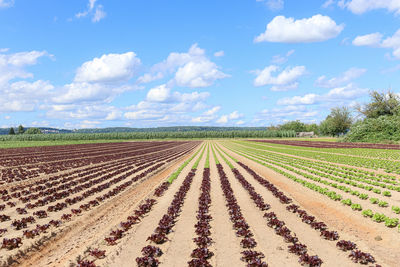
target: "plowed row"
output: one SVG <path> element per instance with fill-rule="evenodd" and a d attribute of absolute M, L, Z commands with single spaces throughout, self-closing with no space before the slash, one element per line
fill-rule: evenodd
<path fill-rule="evenodd" d="M 270 139 L 272 140 L 251 140 L 253 141 L 267 143 L 287 145 L 298 146 L 310 147 L 321 148 L 360 148 L 383 149 L 393 149 L 398 150 L 400 149 L 400 145 L 390 144 L 383 144 L 361 143 L 349 143 L 341 142 L 343 143 L 333 142 L 328 142 L 308 141 L 286 140 L 274 140 Z"/>
<path fill-rule="evenodd" d="M 38 185 L 26 186 L 24 179 L 15 191 L 21 193 L 18 199 L 19 206 L 6 207 L 5 211 L 14 210 L 13 217 L 20 218 L 15 208 L 23 206 L 23 197 L 28 198 L 35 207 L 28 212 L 50 207 L 56 207 L 58 203 L 66 203 L 67 207 L 55 212 L 62 224 L 59 228 L 50 225 L 47 234 L 57 233 L 46 242 L 16 258 L 18 266 L 221 266 L 361 266 L 394 266 L 400 260 L 397 251 L 400 244 L 395 231 L 386 227 L 376 226 L 372 221 L 348 209 L 343 209 L 343 204 L 331 200 L 321 193 L 299 184 L 302 173 L 293 172 L 298 168 L 308 175 L 312 169 L 323 175 L 323 165 L 312 165 L 307 161 L 294 160 L 276 155 L 269 157 L 261 150 L 230 142 L 209 141 L 201 143 L 197 142 L 166 142 L 153 145 L 157 152 L 143 154 L 123 149 L 114 144 L 100 148 L 115 157 L 122 153 L 125 157 L 110 161 L 105 160 L 86 166 L 68 169 L 69 176 L 64 177 L 64 169 L 54 173 L 52 183 L 32 177 Z M 90 183 L 102 177 L 101 184 L 112 184 L 101 193 L 82 195 L 93 187 L 76 192 L 81 184 Z M 87 152 L 97 160 L 96 147 L 86 146 Z M 55 193 L 50 190 L 75 181 L 80 181 Z M 137 150 L 148 152 L 150 144 L 144 143 Z M 1 249 L 1 253 L 10 253 L 23 249 L 19 247 L 11 250 Z M 47 149 L 37 152 L 37 161 L 41 162 L 41 154 L 48 153 Z M 61 200 L 49 201 L 48 196 L 59 196 Z M 72 150 L 70 157 L 80 158 Z M 334 171 L 340 174 L 341 170 L 337 165 Z M 44 230 L 38 236 L 47 235 Z M 123 152 L 113 153 L 114 149 Z M 71 195 L 64 196 L 65 191 Z M 30 192 L 22 196 L 24 191 Z M 26 235 L 23 239 L 25 245 Z"/>

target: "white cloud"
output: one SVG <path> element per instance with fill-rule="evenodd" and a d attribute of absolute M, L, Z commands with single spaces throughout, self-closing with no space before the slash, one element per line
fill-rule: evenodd
<path fill-rule="evenodd" d="M 284 0 L 256 0 L 256 2 L 264 2 L 269 9 L 273 11 L 277 11 L 283 9 L 284 7 Z"/>
<path fill-rule="evenodd" d="M 33 111 L 37 107 L 41 101 L 44 101 L 52 92 L 55 87 L 46 81 L 38 80 L 34 82 L 18 81 L 7 85 L 0 90 L 2 96 L 0 99 L 0 111 L 3 112 Z"/>
<path fill-rule="evenodd" d="M 382 70 L 381 73 L 385 74 L 390 73 L 396 72 L 400 70 L 400 64 L 397 65 L 389 68 L 387 68 Z"/>
<path fill-rule="evenodd" d="M 126 81 L 133 77 L 137 68 L 141 65 L 141 62 L 134 52 L 128 52 L 123 54 L 107 54 L 103 55 L 99 58 L 95 58 L 82 64 L 82 66 L 78 68 L 74 81 L 77 82 L 115 82 Z"/>
<path fill-rule="evenodd" d="M 225 78 L 230 76 L 220 71 L 215 63 L 206 60 L 199 62 L 190 62 L 179 68 L 175 76 L 175 80 L 178 86 L 194 88 L 197 87 L 208 87 L 212 85 L 216 80 Z"/>
<path fill-rule="evenodd" d="M 163 74 L 161 72 L 157 72 L 159 73 L 153 74 L 147 73 L 142 76 L 138 78 L 137 82 L 140 83 L 148 83 L 153 81 L 158 80 L 163 78 Z"/>
<path fill-rule="evenodd" d="M 380 43 L 382 38 L 382 34 L 378 32 L 369 34 L 366 35 L 358 36 L 353 40 L 352 44 L 356 46 L 379 46 Z"/>
<path fill-rule="evenodd" d="M 246 121 L 240 120 L 236 122 L 236 125 L 242 125 L 246 123 L 244 122 Z"/>
<path fill-rule="evenodd" d="M 38 59 L 44 56 L 50 56 L 47 52 L 43 51 L 31 51 L 29 52 L 22 52 L 11 54 L 0 54 L 0 87 L 5 87 L 8 82 L 13 79 L 20 78 L 26 79 L 27 78 L 33 78 L 33 74 L 26 71 L 25 67 L 37 64 Z"/>
<path fill-rule="evenodd" d="M 220 50 L 222 51 L 218 51 L 214 53 L 214 56 L 217 57 L 223 57 L 225 55 L 224 51 Z"/>
<path fill-rule="evenodd" d="M 0 0 L 0 8 L 5 8 L 10 7 L 14 5 L 14 0 Z"/>
<path fill-rule="evenodd" d="M 139 88 L 135 86 L 125 85 L 111 85 L 99 83 L 74 82 L 69 84 L 64 85 L 59 91 L 58 95 L 51 99 L 56 103 L 76 103 L 101 102 L 108 103 L 112 101 L 115 97 L 123 93 L 129 91 L 136 90 Z"/>
<path fill-rule="evenodd" d="M 6 64 L 11 66 L 18 67 L 22 67 L 37 64 L 37 60 L 41 57 L 48 55 L 51 57 L 46 51 L 32 51 L 28 52 L 22 52 L 11 54 L 0 54 L 0 67 L 6 65 Z M 8 51 L 8 49 L 2 49 L 0 53 L 4 53 Z"/>
<path fill-rule="evenodd" d="M 92 18 L 92 22 L 98 22 L 102 19 L 106 17 L 106 12 L 105 12 L 103 7 L 102 5 L 98 5 L 96 8 L 95 12 Z"/>
<path fill-rule="evenodd" d="M 93 15 L 92 18 L 92 22 L 94 23 L 98 22 L 102 19 L 106 17 L 106 13 L 102 5 L 98 5 L 96 4 L 97 0 L 89 0 L 88 4 L 87 5 L 88 7 L 86 11 L 80 12 L 75 15 L 76 18 L 81 18 L 85 17 L 89 15 Z"/>
<path fill-rule="evenodd" d="M 168 83 L 171 86 L 175 85 L 192 88 L 199 87 L 207 87 L 212 85 L 217 80 L 225 78 L 230 76 L 221 71 L 218 66 L 207 57 L 206 57 L 204 49 L 199 48 L 197 44 L 193 44 L 187 53 L 175 53 L 177 52 L 170 53 L 166 60 L 154 65 L 151 69 L 150 72 L 145 74 L 138 79 L 138 83 L 145 83 L 161 79 L 168 75 L 175 73 L 175 77 Z"/>
<path fill-rule="evenodd" d="M 147 101 L 154 102 L 165 102 L 171 98 L 170 89 L 164 84 L 157 87 L 150 89 L 146 97 Z"/>
<path fill-rule="evenodd" d="M 369 34 L 362 36 L 358 36 L 354 39 L 353 43 L 354 45 L 363 46 L 361 45 L 368 46 L 373 46 L 383 48 L 388 48 L 393 49 L 393 50 L 392 54 L 395 58 L 400 59 L 400 29 L 399 29 L 390 37 L 388 37 L 382 40 L 382 35 L 379 33 L 375 33 Z"/>
<path fill-rule="evenodd" d="M 233 111 L 235 112 L 230 113 L 228 117 L 229 117 L 229 119 L 233 120 L 238 119 L 244 116 L 242 115 L 244 114 L 239 114 L 239 112 L 237 111 Z"/>
<path fill-rule="evenodd" d="M 364 95 L 368 93 L 368 89 L 359 88 L 351 83 L 343 87 L 340 87 L 332 89 L 327 93 L 322 95 L 313 93 L 307 94 L 303 96 L 297 96 L 289 97 L 278 100 L 278 105 L 311 105 L 320 103 L 325 102 L 341 102 L 346 101 L 353 100 Z"/>
<path fill-rule="evenodd" d="M 202 123 L 209 122 L 215 119 L 216 118 L 216 114 L 221 108 L 220 106 L 216 106 L 203 112 L 201 116 L 196 117 L 192 118 L 192 120 L 191 121 L 195 123 Z"/>
<path fill-rule="evenodd" d="M 283 55 L 277 55 L 273 56 L 272 60 L 270 61 L 274 64 L 283 64 L 287 62 L 289 58 L 295 51 L 295 50 L 291 49 L 293 50 L 289 50 L 286 54 L 282 56 Z"/>
<path fill-rule="evenodd" d="M 220 106 L 216 106 L 208 110 L 203 113 L 204 115 L 209 116 L 213 115 L 218 112 L 221 108 Z"/>
<path fill-rule="evenodd" d="M 228 115 L 222 115 L 216 122 L 220 124 L 226 124 L 228 121 Z"/>
<path fill-rule="evenodd" d="M 95 6 L 95 4 L 97 0 L 89 0 L 89 9 L 92 10 Z"/>
<path fill-rule="evenodd" d="M 107 88 L 100 84 L 94 84 L 84 82 L 80 83 L 71 83 L 64 86 L 65 93 L 60 95 L 53 98 L 54 102 L 59 103 L 72 103 L 88 101 L 92 102 L 93 101 L 100 101 L 106 99 L 105 95 L 110 96 L 107 92 Z"/>
<path fill-rule="evenodd" d="M 335 4 L 335 0 L 327 0 L 322 6 L 323 8 L 327 8 L 332 5 Z"/>
<path fill-rule="evenodd" d="M 272 74 L 280 69 L 277 65 L 271 65 L 261 70 L 256 70 L 255 72 L 257 75 L 253 83 L 256 87 L 268 85 L 274 85 L 271 89 L 273 91 L 286 91 L 292 89 L 298 88 L 298 79 L 302 76 L 306 74 L 306 68 L 303 66 L 296 66 L 292 68 L 288 67 L 276 76 L 272 76 Z"/>
<path fill-rule="evenodd" d="M 336 22 L 329 17 L 318 14 L 311 17 L 297 20 L 293 18 L 287 18 L 283 16 L 277 16 L 266 26 L 266 31 L 255 38 L 254 42 L 271 42 L 294 43 L 304 43 L 325 41 L 338 36 L 343 29 L 345 25 L 337 25 Z"/>
<path fill-rule="evenodd" d="M 202 93 L 197 92 L 185 93 L 175 92 L 171 92 L 171 89 L 167 87 L 168 86 L 164 84 L 159 86 L 158 86 L 149 90 L 146 97 L 146 101 L 151 102 L 156 102 L 163 103 L 174 102 L 191 103 L 195 102 L 202 101 L 208 98 L 210 94 L 207 92 L 200 92 Z"/>
<path fill-rule="evenodd" d="M 229 122 L 231 120 L 236 120 L 243 117 L 243 114 L 241 114 L 237 111 L 235 111 L 227 115 L 222 115 L 216 122 L 220 124 L 225 124 Z"/>
<path fill-rule="evenodd" d="M 40 80 L 32 81 L 26 81 L 25 78 L 33 78 L 33 74 L 26 71 L 25 68 L 38 63 L 39 58 L 46 56 L 50 56 L 46 51 L 32 51 L 28 52 L 22 52 L 11 54 L 0 54 L 0 112 L 34 111 L 42 101 L 46 101 L 53 92 L 54 86 L 47 81 Z M 4 53 L 9 50 L 1 52 Z"/>
<path fill-rule="evenodd" d="M 288 106 L 282 107 L 262 110 L 260 113 L 256 114 L 254 121 L 259 123 L 263 121 L 276 124 L 292 120 L 300 120 L 304 122 L 313 122 L 320 112 L 319 112 L 308 107 L 303 105 L 290 105 Z"/>
<path fill-rule="evenodd" d="M 393 50 L 393 56 L 397 58 L 398 59 L 400 59 L 400 29 L 396 31 L 396 33 L 392 36 L 387 38 L 382 41 L 381 46 L 384 48 L 392 48 Z"/>
<path fill-rule="evenodd" d="M 284 7 L 284 1 L 282 0 L 255 0 L 258 2 L 265 2 L 265 3 L 269 9 L 273 11 L 277 11 L 283 9 Z"/>
<path fill-rule="evenodd" d="M 331 88 L 338 87 L 351 81 L 359 77 L 364 74 L 367 70 L 362 68 L 357 68 L 353 67 L 343 73 L 339 76 L 338 77 L 334 77 L 328 80 L 325 75 L 318 78 L 315 83 L 316 86 L 324 88 Z"/>
<path fill-rule="evenodd" d="M 390 12 L 394 12 L 396 14 L 400 14 L 400 1 L 396 0 L 342 0 L 338 2 L 338 4 L 341 8 L 346 8 L 355 14 L 362 14 L 369 11 L 377 9 L 385 9 Z"/>

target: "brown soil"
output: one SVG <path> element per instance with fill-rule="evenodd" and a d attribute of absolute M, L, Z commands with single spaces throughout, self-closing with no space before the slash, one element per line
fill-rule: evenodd
<path fill-rule="evenodd" d="M 400 259 L 400 254 L 397 253 L 400 246 L 400 242 L 398 238 L 398 234 L 395 229 L 390 229 L 381 224 L 374 223 L 368 219 L 363 218 L 362 215 L 344 207 L 339 203 L 331 200 L 321 195 L 298 184 L 282 175 L 271 170 L 263 166 L 226 149 L 223 149 L 261 175 L 266 178 L 281 190 L 287 194 L 297 202 L 303 208 L 327 224 L 329 228 L 340 232 L 341 236 L 346 237 L 356 243 L 363 250 L 371 253 L 377 259 L 380 264 L 385 264 L 388 266 L 396 266 Z M 377 235 L 382 237 L 381 241 L 374 240 Z"/>
<path fill-rule="evenodd" d="M 81 216 L 79 220 L 71 224 L 60 234 L 45 244 L 40 250 L 33 253 L 29 253 L 26 258 L 18 261 L 18 266 L 68 266 L 71 262 L 75 263 L 77 258 L 83 250 L 86 250 L 97 238 L 106 236 L 109 230 L 109 225 L 118 225 L 120 221 L 126 218 L 143 199 L 150 192 L 161 183 L 191 155 L 188 155 L 171 164 L 159 173 L 145 179 L 140 183 L 120 195 L 90 211 Z"/>

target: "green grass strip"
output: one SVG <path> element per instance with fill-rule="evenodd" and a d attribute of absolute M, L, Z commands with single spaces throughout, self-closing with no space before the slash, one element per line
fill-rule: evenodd
<path fill-rule="evenodd" d="M 204 147 L 204 144 L 196 153 L 182 164 L 175 172 L 171 174 L 167 180 L 170 183 L 172 183 L 179 175 L 186 166 L 193 160 Z"/>
<path fill-rule="evenodd" d="M 218 153 L 221 157 L 231 169 L 234 169 L 235 168 L 229 160 L 216 148 L 216 149 Z"/>
<path fill-rule="evenodd" d="M 210 168 L 209 157 L 209 145 L 207 145 L 207 154 L 206 158 L 205 167 L 203 168 Z"/>
<path fill-rule="evenodd" d="M 199 163 L 203 156 L 205 149 L 206 146 L 204 146 L 204 148 L 202 150 L 201 154 L 194 164 L 191 169 L 194 170 L 196 170 L 199 164 Z"/>
<path fill-rule="evenodd" d="M 240 162 L 238 160 L 229 154 L 225 151 L 224 152 L 218 144 L 216 146 L 225 154 L 235 162 L 237 162 L 235 163 Z"/>
<path fill-rule="evenodd" d="M 214 160 L 217 165 L 220 164 L 220 163 L 215 153 L 214 146 L 213 144 L 212 148 L 212 152 L 214 157 Z"/>

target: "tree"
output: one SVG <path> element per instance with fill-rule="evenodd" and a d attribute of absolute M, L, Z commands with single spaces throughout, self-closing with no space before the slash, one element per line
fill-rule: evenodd
<path fill-rule="evenodd" d="M 337 135 L 346 133 L 350 128 L 352 124 L 353 119 L 352 118 L 351 113 L 347 107 L 339 107 L 337 108 L 333 108 L 332 107 L 331 112 L 323 122 L 321 122 L 320 126 L 320 130 L 322 134 L 330 135 L 335 136 Z"/>
<path fill-rule="evenodd" d="M 38 128 L 33 127 L 28 129 L 25 131 L 25 134 L 42 134 L 41 130 Z"/>
<path fill-rule="evenodd" d="M 24 127 L 21 125 L 19 125 L 18 130 L 18 134 L 23 134 L 25 131 Z"/>
<path fill-rule="evenodd" d="M 280 130 L 289 131 L 302 132 L 306 131 L 306 125 L 298 120 L 294 121 L 291 121 L 284 124 L 280 126 Z"/>
<path fill-rule="evenodd" d="M 15 132 L 13 127 L 11 127 L 9 133 L 9 135 L 15 135 Z"/>
<path fill-rule="evenodd" d="M 319 132 L 319 128 L 317 124 L 313 123 L 311 124 L 306 124 L 306 132 L 314 132 L 316 134 L 320 133 Z"/>
<path fill-rule="evenodd" d="M 356 107 L 357 111 L 363 115 L 367 118 L 376 118 L 387 115 L 390 116 L 396 115 L 400 115 L 400 99 L 398 95 L 391 91 L 385 92 L 380 93 L 376 91 L 370 91 L 371 102 L 362 106 Z"/>

